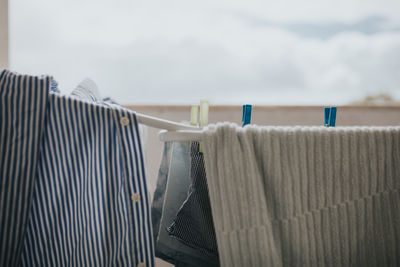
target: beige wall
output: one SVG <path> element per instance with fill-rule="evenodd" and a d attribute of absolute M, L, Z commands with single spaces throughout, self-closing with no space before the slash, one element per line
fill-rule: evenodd
<path fill-rule="evenodd" d="M 8 0 L 0 0 L 0 70 L 6 68 L 8 68 L 8 17 Z"/>

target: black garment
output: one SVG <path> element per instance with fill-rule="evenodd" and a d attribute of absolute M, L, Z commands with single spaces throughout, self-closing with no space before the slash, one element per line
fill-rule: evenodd
<path fill-rule="evenodd" d="M 199 142 L 192 142 L 191 149 L 191 169 L 190 171 L 191 185 L 189 189 L 188 196 L 179 211 L 175 220 L 168 229 L 169 234 L 175 237 L 187 245 L 200 250 L 211 256 L 218 257 L 218 253 L 214 226 L 212 216 L 206 177 L 203 154 L 199 150 Z"/>

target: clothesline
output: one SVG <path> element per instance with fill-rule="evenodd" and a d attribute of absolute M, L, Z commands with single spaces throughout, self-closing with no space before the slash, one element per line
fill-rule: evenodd
<path fill-rule="evenodd" d="M 155 128 L 160 129 L 172 131 L 183 130 L 197 130 L 201 129 L 201 128 L 180 123 L 151 116 L 139 113 L 135 113 L 139 123 Z"/>
<path fill-rule="evenodd" d="M 183 124 L 147 115 L 136 113 L 136 115 L 138 122 L 147 126 L 159 129 L 163 129 L 161 130 L 158 136 L 159 140 L 163 142 L 170 141 L 201 141 L 202 137 L 202 128 Z"/>
<path fill-rule="evenodd" d="M 203 132 L 200 127 L 199 129 L 201 130 L 183 130 L 171 131 L 163 130 L 159 132 L 158 136 L 159 140 L 163 142 L 174 141 L 202 141 L 203 136 Z"/>

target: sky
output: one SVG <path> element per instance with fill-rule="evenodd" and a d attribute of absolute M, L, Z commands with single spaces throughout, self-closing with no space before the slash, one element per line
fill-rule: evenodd
<path fill-rule="evenodd" d="M 213 104 L 299 105 L 343 105 L 359 100 L 368 95 L 387 93 L 400 101 L 400 0 L 286 0 L 274 1 L 248 0 L 244 1 L 228 0 L 149 0 L 143 1 L 129 0 L 70 0 L 66 1 L 50 0 L 12 0 L 10 4 L 10 66 L 12 70 L 23 73 L 52 75 L 58 82 L 62 92 L 70 93 L 82 79 L 88 77 L 94 80 L 103 96 L 108 96 L 123 104 L 196 104 L 201 99 L 207 99 Z"/>

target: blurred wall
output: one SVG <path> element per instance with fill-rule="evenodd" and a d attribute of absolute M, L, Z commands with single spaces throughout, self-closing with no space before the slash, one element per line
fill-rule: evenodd
<path fill-rule="evenodd" d="M 0 0 L 0 70 L 6 68 L 8 68 L 8 0 Z"/>

